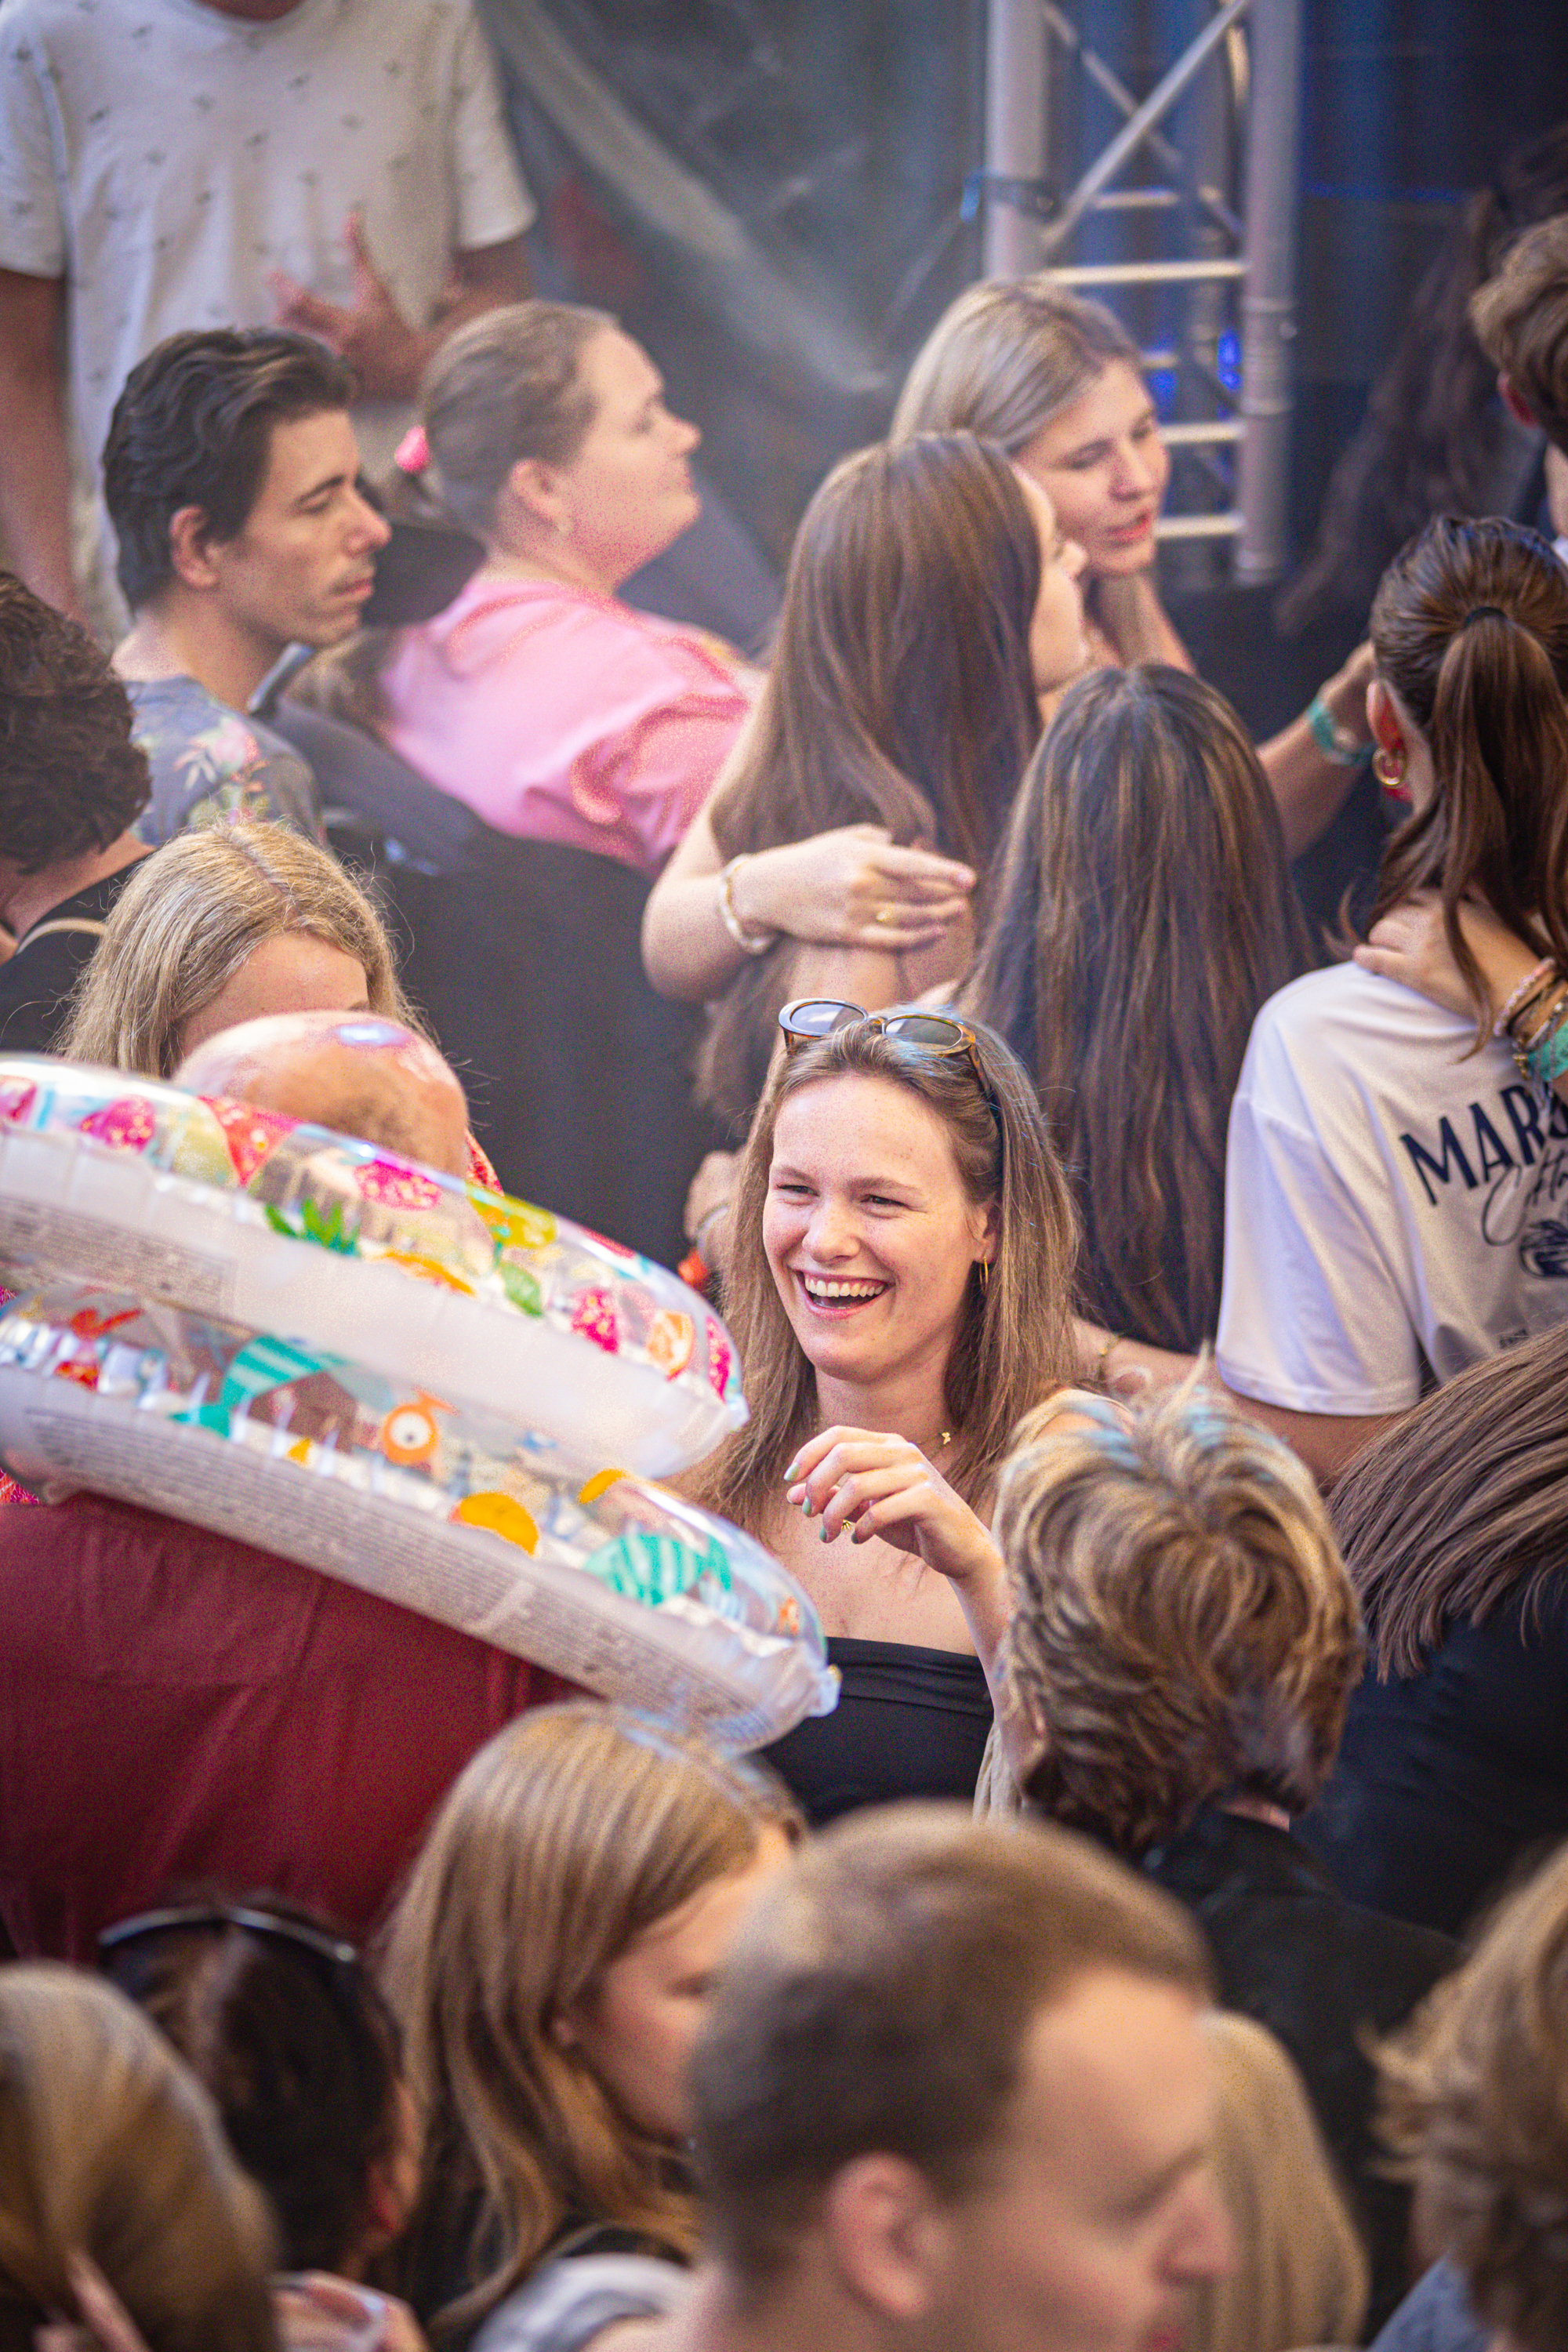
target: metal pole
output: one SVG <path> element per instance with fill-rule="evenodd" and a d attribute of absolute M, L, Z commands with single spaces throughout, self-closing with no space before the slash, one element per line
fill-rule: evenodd
<path fill-rule="evenodd" d="M 990 0 L 987 27 L 986 169 L 1000 181 L 1036 181 L 1043 176 L 1047 131 L 1048 34 L 1037 0 Z M 984 210 L 984 268 L 988 278 L 1017 278 L 1037 269 L 1041 260 L 1040 223 L 1005 197 L 994 182 Z"/>
<path fill-rule="evenodd" d="M 1291 398 L 1290 362 L 1295 333 L 1295 251 L 1298 220 L 1301 26 L 1301 0 L 1257 0 L 1252 21 L 1253 49 L 1245 213 L 1247 278 L 1243 298 L 1242 413 L 1247 425 L 1240 454 L 1237 504 L 1243 522 L 1237 552 L 1237 575 L 1241 582 L 1264 582 L 1282 572 L 1287 558 L 1287 509 Z"/>
<path fill-rule="evenodd" d="M 1225 0 L 1225 5 L 1098 158 L 1050 224 L 1045 239 L 1047 254 L 1056 252 L 1064 244 L 1095 197 L 1112 182 L 1200 71 L 1235 22 L 1253 5 L 1253 0 Z"/>

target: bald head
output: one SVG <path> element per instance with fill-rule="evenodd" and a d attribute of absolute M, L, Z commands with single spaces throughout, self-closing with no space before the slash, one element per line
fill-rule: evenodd
<path fill-rule="evenodd" d="M 432 1045 L 397 1023 L 377 1014 L 313 1012 L 263 1017 L 224 1031 L 194 1048 L 174 1073 L 174 1083 L 200 1095 L 226 1097 L 364 1139 L 458 1177 L 468 1171 L 467 1105 L 453 1070 Z"/>

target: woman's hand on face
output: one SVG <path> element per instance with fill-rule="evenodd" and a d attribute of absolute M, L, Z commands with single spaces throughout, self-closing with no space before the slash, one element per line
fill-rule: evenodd
<path fill-rule="evenodd" d="M 999 1555 L 986 1528 L 918 1446 L 898 1435 L 834 1425 L 816 1435 L 799 1450 L 786 1475 L 785 1502 L 819 1520 L 822 1541 L 831 1541 L 847 1527 L 856 1544 L 879 1535 L 901 1549 L 918 1553 L 926 1565 L 961 1587 L 975 1580 L 989 1580 L 1000 1568 Z"/>
<path fill-rule="evenodd" d="M 834 830 L 757 854 L 736 874 L 737 910 L 749 928 L 775 929 L 809 943 L 904 952 L 931 946 L 966 915 L 976 877 L 972 868 L 931 851 L 896 845 L 886 827 L 866 824 Z"/>
<path fill-rule="evenodd" d="M 1457 1013 L 1470 1014 L 1476 1010 L 1471 990 L 1459 971 L 1447 937 L 1440 895 L 1427 889 L 1394 908 L 1373 927 L 1367 940 L 1353 950 L 1353 960 L 1363 968 L 1394 980 Z M 1457 909 L 1460 929 L 1479 968 L 1489 1021 L 1539 960 L 1534 950 L 1482 906 L 1466 901 Z"/>

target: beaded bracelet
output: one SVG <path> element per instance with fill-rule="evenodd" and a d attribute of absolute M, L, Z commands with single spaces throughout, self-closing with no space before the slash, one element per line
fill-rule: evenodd
<path fill-rule="evenodd" d="M 1507 1032 L 1511 1034 L 1513 1020 L 1523 1009 L 1527 999 L 1534 993 L 1539 986 L 1553 974 L 1556 968 L 1550 958 L 1542 958 L 1526 973 L 1508 997 L 1498 1013 L 1494 1025 L 1493 1035 L 1500 1038 Z"/>
<path fill-rule="evenodd" d="M 1306 717 L 1315 741 L 1327 758 L 1336 764 L 1348 767 L 1359 765 L 1371 752 L 1372 745 L 1359 739 L 1335 718 L 1320 691 L 1308 708 Z"/>
<path fill-rule="evenodd" d="M 760 936 L 747 934 L 734 908 L 732 892 L 734 875 L 748 854 L 742 853 L 731 859 L 722 869 L 718 878 L 718 910 L 727 932 L 737 947 L 749 956 L 758 956 L 767 951 L 778 937 L 777 930 L 771 930 Z"/>

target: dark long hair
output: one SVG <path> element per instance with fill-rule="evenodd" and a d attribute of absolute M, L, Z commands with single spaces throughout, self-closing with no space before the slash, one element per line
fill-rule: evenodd
<path fill-rule="evenodd" d="M 1568 1548 L 1568 1323 L 1466 1369 L 1363 1450 L 1332 1490 L 1331 1514 L 1363 1608 L 1380 1677 L 1421 1673 L 1453 1625 L 1480 1622 L 1518 1592 L 1526 1625 L 1537 1622 L 1547 1588 L 1561 1576 Z"/>
<path fill-rule="evenodd" d="M 963 432 L 872 447 L 842 461 L 818 490 L 802 521 L 791 559 L 770 672 L 737 768 L 713 799 L 710 820 L 723 859 L 860 822 L 884 824 L 899 843 L 929 845 L 986 873 L 1039 728 L 1028 643 L 1040 583 L 1039 539 L 1025 494 L 1003 453 Z M 700 1093 L 728 1118 L 749 1117 L 765 1076 L 778 1011 L 788 995 L 795 943 L 787 938 L 740 976 L 715 1013 L 700 1061 Z"/>
<path fill-rule="evenodd" d="M 1226 1127 L 1251 1024 L 1263 1001 L 1307 965 L 1307 942 L 1289 880 L 1277 804 L 1234 710 L 1214 688 L 1171 667 L 1096 671 L 1068 690 L 1019 794 L 975 969 L 963 993 L 965 1011 L 997 1026 L 1035 1076 L 1047 1119 L 1079 1204 L 1083 1234 L 1077 1292 L 1082 1310 L 1110 1328 L 1149 1343 L 1191 1352 L 1215 1330 L 1220 1296 Z"/>
<path fill-rule="evenodd" d="M 1477 1047 L 1490 1025 L 1478 969 L 1458 925 L 1457 908 L 1468 893 L 1482 898 L 1500 920 L 1536 949 L 1568 968 L 1568 579 L 1550 545 L 1536 533 L 1503 520 L 1435 519 L 1388 568 L 1372 609 L 1371 634 L 1378 672 L 1428 744 L 1436 787 L 1430 800 L 1393 835 L 1384 852 L 1368 928 L 1423 887 L 1440 890 L 1449 947 L 1477 1001 Z"/>
<path fill-rule="evenodd" d="M 1366 419 L 1334 467 L 1326 495 L 1317 546 L 1279 602 L 1281 625 L 1293 631 L 1307 627 L 1339 603 L 1364 612 L 1380 573 L 1396 549 L 1435 511 L 1477 512 L 1488 506 L 1501 429 L 1494 366 L 1480 348 L 1468 316 L 1468 302 L 1522 228 L 1568 209 L 1568 125 L 1563 123 L 1506 156 L 1496 184 L 1473 194 L 1415 295 L 1393 356 L 1372 391 Z"/>
<path fill-rule="evenodd" d="M 360 2253 L 366 2230 L 371 2168 L 390 2152 L 396 2137 L 400 2053 L 396 2025 L 375 1983 L 356 1958 L 327 1958 L 332 1937 L 326 1923 L 307 1909 L 275 1895 L 259 1895 L 240 1910 L 280 1923 L 277 1933 L 256 1929 L 215 1908 L 205 1919 L 172 1913 L 170 1926 L 137 1937 L 108 1956 L 106 1972 L 145 2011 L 210 2092 L 239 2163 L 267 2193 L 277 2219 L 283 2268 L 345 2271 Z M 320 1949 L 289 1939 L 289 1924 L 314 1937 Z"/>

